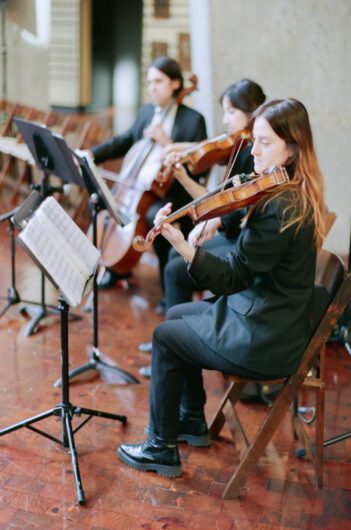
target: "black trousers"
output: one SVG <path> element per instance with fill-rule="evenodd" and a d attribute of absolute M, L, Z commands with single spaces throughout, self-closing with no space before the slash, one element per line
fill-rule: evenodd
<path fill-rule="evenodd" d="M 150 397 L 150 426 L 155 434 L 170 442 L 175 442 L 178 432 L 179 413 L 182 413 L 199 416 L 204 414 L 206 396 L 203 384 L 202 369 L 217 370 L 227 373 L 232 373 L 242 377 L 259 377 L 255 373 L 244 369 L 225 359 L 209 348 L 182 319 L 182 315 L 196 314 L 201 315 L 212 302 L 206 301 L 176 305 L 167 312 L 166 321 L 157 326 L 153 336 L 152 371 Z M 232 356 L 235 360 L 235 351 Z"/>

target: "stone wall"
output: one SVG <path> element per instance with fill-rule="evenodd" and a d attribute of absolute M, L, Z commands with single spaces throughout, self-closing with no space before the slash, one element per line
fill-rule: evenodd
<path fill-rule="evenodd" d="M 190 0 L 193 67 L 202 79 L 208 79 L 211 84 L 209 93 L 205 99 L 199 98 L 196 102 L 214 123 L 214 129 L 221 132 L 221 112 L 217 100 L 218 96 L 227 85 L 245 77 L 251 78 L 261 84 L 269 98 L 291 96 L 301 100 L 308 109 L 313 129 L 317 151 L 326 182 L 326 198 L 329 209 L 337 213 L 337 219 L 325 244 L 330 250 L 347 255 L 350 237 L 351 197 L 351 172 L 348 160 L 348 147 L 350 135 L 351 111 L 351 40 L 349 34 L 351 23 L 351 4 L 349 0 L 293 0 Z M 195 14 L 201 11 L 204 15 L 200 24 Z M 201 33 L 201 26 L 210 29 Z"/>

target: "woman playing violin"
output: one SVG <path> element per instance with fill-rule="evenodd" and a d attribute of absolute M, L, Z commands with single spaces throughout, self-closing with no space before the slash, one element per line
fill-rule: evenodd
<path fill-rule="evenodd" d="M 178 229 L 167 223 L 161 225 L 161 233 L 188 263 L 189 273 L 215 294 L 215 299 L 178 305 L 167 311 L 167 319 L 154 330 L 153 343 L 149 436 L 142 445 L 122 444 L 117 452 L 123 462 L 139 470 L 152 470 L 167 476 L 179 476 L 182 472 L 177 442 L 184 441 L 197 446 L 207 446 L 210 442 L 204 412 L 206 397 L 203 385 L 202 369 L 218 370 L 244 377 L 264 379 L 291 375 L 297 370 L 305 347 L 312 333 L 310 323 L 313 302 L 316 253 L 324 237 L 324 213 L 323 180 L 314 149 L 308 114 L 303 104 L 294 99 L 272 100 L 262 105 L 254 112 L 252 122 L 254 169 L 256 173 L 262 173 L 273 166 L 285 166 L 290 181 L 267 194 L 252 206 L 244 220 L 238 240 L 227 257 L 218 257 L 200 247 L 193 249 Z M 170 210 L 169 205 L 161 210 L 154 221 L 158 224 Z"/>
<path fill-rule="evenodd" d="M 206 126 L 203 116 L 196 111 L 182 104 L 177 104 L 176 100 L 183 88 L 183 76 L 179 64 L 171 58 L 161 56 L 152 61 L 147 71 L 148 91 L 151 103 L 142 106 L 133 125 L 127 131 L 92 149 L 95 163 L 98 164 L 110 159 L 124 156 L 131 147 L 139 140 L 145 137 L 150 138 L 163 147 L 173 142 L 197 142 L 206 138 Z M 153 226 L 154 217 L 161 206 L 170 201 L 178 208 L 190 201 L 190 196 L 179 183 L 175 182 L 167 192 L 162 201 L 155 201 L 146 214 L 149 229 Z M 170 245 L 167 241 L 160 238 L 155 243 L 155 250 L 159 259 L 161 276 L 163 279 L 163 269 L 166 262 Z M 112 271 L 108 271 L 99 286 L 107 288 L 113 286 L 119 276 Z M 183 220 L 182 227 L 187 234 L 190 230 L 191 225 L 188 220 Z"/>
<path fill-rule="evenodd" d="M 226 88 L 220 99 L 223 109 L 223 123 L 226 127 L 229 135 L 236 134 L 248 128 L 250 118 L 255 109 L 265 101 L 265 95 L 261 87 L 256 83 L 248 79 L 243 79 Z M 164 278 L 166 302 L 167 309 L 178 303 L 190 301 L 194 291 L 203 289 L 202 285 L 196 285 L 186 271 L 184 260 L 177 255 L 175 251 L 171 251 L 169 260 L 164 272 Z M 218 218 L 208 222 L 201 236 L 201 242 L 206 241 L 204 248 L 219 256 L 223 256 L 231 250 L 233 241 L 237 238 L 237 233 L 229 233 L 229 238 L 223 233 L 217 233 L 217 229 L 222 226 L 222 220 Z M 231 176 L 243 173 L 248 174 L 253 171 L 253 158 L 251 154 L 252 143 L 248 143 L 238 154 L 231 171 Z M 204 194 L 204 188 L 192 180 L 186 172 L 183 166 L 175 167 L 174 173 L 179 182 L 184 186 L 194 199 Z M 203 224 L 198 224 L 189 235 L 192 244 L 199 242 L 198 238 L 203 228 Z"/>
<path fill-rule="evenodd" d="M 219 99 L 223 110 L 223 123 L 227 130 L 228 135 L 235 135 L 248 128 L 250 118 L 253 111 L 265 101 L 265 95 L 260 85 L 250 79 L 243 79 L 226 88 Z M 202 284 L 196 284 L 193 279 L 187 272 L 187 267 L 182 257 L 172 247 L 170 251 L 168 261 L 164 271 L 165 308 L 168 309 L 174 305 L 185 302 L 191 301 L 193 292 L 206 289 Z M 217 231 L 227 220 L 218 218 L 208 222 L 201 236 L 201 242 L 205 249 L 218 256 L 224 256 L 232 249 L 233 243 L 237 238 L 238 230 L 236 229 L 231 232 Z M 192 179 L 182 165 L 173 165 L 179 157 L 182 144 L 172 144 L 166 148 L 170 152 L 165 161 L 173 167 L 174 176 L 194 199 L 204 194 L 205 188 Z M 232 176 L 243 173 L 248 174 L 253 171 L 253 158 L 251 154 L 252 145 L 249 141 L 238 153 L 231 171 Z M 193 244 L 197 243 L 204 224 L 200 223 L 189 233 L 189 241 Z M 151 367 L 147 366 L 140 369 L 140 373 L 145 377 L 151 377 Z M 151 351 L 151 342 L 138 345 L 141 351 Z M 245 212 L 241 211 L 236 214 L 238 220 Z M 176 152 L 172 151 L 176 147 Z"/>

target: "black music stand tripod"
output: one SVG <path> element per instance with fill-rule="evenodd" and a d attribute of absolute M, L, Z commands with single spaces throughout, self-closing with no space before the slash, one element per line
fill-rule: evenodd
<path fill-rule="evenodd" d="M 140 383 L 138 379 L 128 372 L 116 366 L 109 363 L 104 360 L 99 349 L 98 328 L 98 292 L 97 275 L 95 275 L 93 281 L 93 345 L 89 351 L 90 358 L 88 362 L 76 368 L 69 371 L 69 379 L 91 370 L 97 370 L 99 373 L 106 370 L 111 371 L 128 383 L 136 384 Z M 104 187 L 101 182 L 97 182 L 92 173 L 86 160 L 81 158 L 77 157 L 82 172 L 82 176 L 90 197 L 89 204 L 92 222 L 93 242 L 94 246 L 97 247 L 97 217 L 100 210 L 104 209 L 108 209 L 115 218 L 117 212 L 117 222 L 123 223 L 122 213 L 115 211 L 115 205 L 112 206 L 108 196 L 108 192 Z M 62 380 L 58 379 L 54 384 L 55 387 L 60 386 Z"/>
<path fill-rule="evenodd" d="M 66 448 L 69 447 L 76 486 L 77 501 L 82 505 L 85 501 L 85 497 L 80 475 L 77 453 L 74 438 L 74 434 L 94 416 L 117 420 L 125 424 L 127 420 L 127 416 L 108 413 L 72 405 L 69 400 L 68 359 L 68 305 L 63 296 L 59 294 L 58 301 L 58 309 L 61 315 L 61 379 L 62 383 L 61 402 L 51 409 L 35 416 L 26 419 L 18 423 L 12 425 L 4 429 L 0 430 L 0 436 L 4 435 L 19 429 L 25 427 L 53 441 Z M 62 439 L 58 439 L 52 435 L 32 425 L 51 416 L 60 416 L 62 420 Z M 78 426 L 73 429 L 72 424 L 72 419 L 74 415 L 79 416 L 84 415 L 88 416 Z"/>
<path fill-rule="evenodd" d="M 63 158 L 52 134 L 50 130 L 45 126 L 17 118 L 14 119 L 18 130 L 21 134 L 31 153 L 35 161 L 36 165 L 41 172 L 41 183 L 37 186 L 31 186 L 40 193 L 42 200 L 56 192 L 63 192 L 63 186 L 49 186 L 49 175 L 53 174 L 59 177 L 63 182 L 81 184 L 80 178 L 68 171 L 66 162 Z M 15 284 L 15 248 L 12 228 L 10 228 L 11 238 L 12 285 L 8 292 L 8 303 L 0 315 L 0 318 L 11 305 L 21 302 L 28 304 L 21 309 L 22 314 L 34 315 L 25 328 L 24 332 L 24 336 L 28 337 L 35 333 L 40 321 L 50 315 L 58 314 L 57 309 L 50 305 L 46 304 L 45 287 L 45 274 L 41 270 L 41 288 L 40 303 L 35 303 L 20 299 Z M 73 320 L 81 320 L 80 316 L 71 313 L 70 318 Z"/>
<path fill-rule="evenodd" d="M 109 413 L 72 405 L 69 399 L 69 380 L 68 376 L 69 356 L 68 327 L 68 323 L 69 307 L 63 295 L 59 291 L 58 300 L 58 307 L 61 317 L 61 379 L 62 383 L 61 402 L 51 409 L 12 425 L 4 429 L 0 430 L 0 436 L 2 436 L 24 427 L 29 429 L 55 442 L 64 447 L 69 447 L 70 451 L 76 488 L 77 501 L 82 505 L 85 501 L 85 497 L 80 475 L 77 453 L 74 438 L 74 434 L 94 416 L 117 420 L 125 424 L 127 420 L 126 416 Z M 51 416 L 60 416 L 62 421 L 62 438 L 60 439 L 32 425 Z M 78 426 L 73 429 L 72 422 L 73 415 L 79 416 L 83 415 L 88 416 Z M 48 275 L 50 280 L 50 273 L 43 268 Z"/>
<path fill-rule="evenodd" d="M 37 302 L 23 299 L 18 292 L 16 284 L 16 267 L 15 262 L 16 250 L 14 232 L 14 225 L 12 221 L 12 216 L 15 214 L 19 207 L 18 207 L 0 216 L 0 223 L 7 220 L 9 224 L 10 240 L 11 268 L 11 285 L 7 290 L 7 297 L 0 297 L 6 300 L 6 303 L 0 312 L 0 318 L 9 310 L 12 305 L 23 303 L 32 306 L 41 306 L 37 308 L 38 316 L 27 325 L 24 331 L 24 336 L 32 335 L 35 331 L 36 327 L 42 316 L 43 312 L 57 314 L 57 309 L 53 306 L 45 303 L 45 285 L 41 287 L 41 301 Z M 27 313 L 26 306 L 20 309 L 22 314 Z"/>

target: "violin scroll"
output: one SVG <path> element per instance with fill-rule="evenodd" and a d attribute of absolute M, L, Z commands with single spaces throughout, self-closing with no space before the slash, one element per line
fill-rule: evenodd
<path fill-rule="evenodd" d="M 146 251 L 150 249 L 152 245 L 153 241 L 155 237 L 152 237 L 151 230 L 147 235 L 146 239 L 143 236 L 139 235 L 135 236 L 133 240 L 133 247 L 136 251 L 141 253 Z"/>
<path fill-rule="evenodd" d="M 154 226 L 147 234 L 145 238 L 143 236 L 139 235 L 135 236 L 133 240 L 133 248 L 138 252 L 144 252 L 150 250 L 151 247 L 156 236 L 160 234 L 161 230 L 160 226 L 158 225 L 159 226 Z"/>

